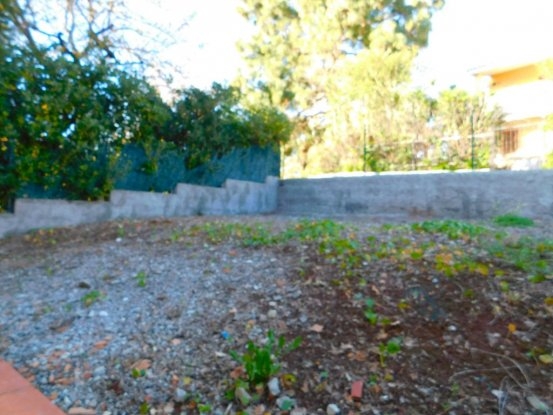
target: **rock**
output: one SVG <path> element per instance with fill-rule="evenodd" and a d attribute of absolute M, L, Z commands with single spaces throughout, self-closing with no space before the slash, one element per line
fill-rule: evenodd
<path fill-rule="evenodd" d="M 73 407 L 68 411 L 68 415 L 96 415 L 96 410 L 79 407 Z"/>
<path fill-rule="evenodd" d="M 275 377 L 270 380 L 267 385 L 270 393 L 273 397 L 279 396 L 281 392 L 278 378 Z"/>
<path fill-rule="evenodd" d="M 550 412 L 550 408 L 545 403 L 535 396 L 528 396 L 527 399 L 528 403 L 536 410 L 540 413 L 547 414 L 551 413 Z"/>
<path fill-rule="evenodd" d="M 326 411 L 327 415 L 340 415 L 341 413 L 341 411 L 339 407 L 335 404 L 329 404 L 327 407 Z"/>
<path fill-rule="evenodd" d="M 179 402 L 183 402 L 186 398 L 187 394 L 186 391 L 180 388 L 177 388 L 175 391 L 175 401 L 181 403 Z"/>
<path fill-rule="evenodd" d="M 284 411 L 288 411 L 295 407 L 297 402 L 293 399 L 292 399 L 287 396 L 280 396 L 276 401 L 278 408 Z"/>
<path fill-rule="evenodd" d="M 102 377 L 106 375 L 106 368 L 103 366 L 98 366 L 100 367 L 96 367 L 93 371 L 93 376 L 97 378 L 98 378 Z"/>
<path fill-rule="evenodd" d="M 275 319 L 277 316 L 277 311 L 275 309 L 271 309 L 267 314 L 267 317 L 270 319 Z"/>
<path fill-rule="evenodd" d="M 307 410 L 304 408 L 294 408 L 290 413 L 290 415 L 307 415 Z"/>
<path fill-rule="evenodd" d="M 242 387 L 238 387 L 235 392 L 235 396 L 240 402 L 243 406 L 247 406 L 251 402 L 252 398 L 250 394 Z"/>

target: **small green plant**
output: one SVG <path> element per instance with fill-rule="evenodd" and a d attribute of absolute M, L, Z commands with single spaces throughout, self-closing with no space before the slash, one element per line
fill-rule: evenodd
<path fill-rule="evenodd" d="M 103 296 L 101 292 L 97 290 L 93 290 L 85 294 L 81 299 L 81 301 L 85 307 L 89 307 L 96 302 L 103 298 Z"/>
<path fill-rule="evenodd" d="M 379 343 L 379 349 L 380 365 L 384 368 L 386 365 L 386 359 L 390 356 L 397 354 L 401 351 L 401 347 L 402 339 L 398 337 L 394 337 L 389 340 L 385 343 Z"/>
<path fill-rule="evenodd" d="M 486 232 L 486 228 L 481 226 L 465 222 L 452 220 L 433 220 L 413 224 L 411 228 L 415 231 L 420 232 L 445 234 L 448 238 L 453 240 L 473 238 Z"/>
<path fill-rule="evenodd" d="M 146 415 L 148 414 L 150 410 L 150 405 L 146 402 L 144 402 L 140 405 L 139 410 L 139 414 L 142 415 Z"/>
<path fill-rule="evenodd" d="M 211 413 L 212 411 L 212 406 L 208 404 L 198 404 L 198 409 L 200 413 Z"/>
<path fill-rule="evenodd" d="M 141 369 L 133 368 L 131 372 L 131 376 L 135 379 L 145 376 L 146 373 L 144 369 Z"/>
<path fill-rule="evenodd" d="M 371 298 L 367 298 L 366 300 L 365 298 L 365 307 L 364 314 L 366 318 L 372 325 L 376 325 L 378 321 L 378 317 L 379 318 L 377 313 L 374 309 L 375 305 L 375 301 Z"/>
<path fill-rule="evenodd" d="M 138 286 L 141 287 L 145 287 L 146 285 L 147 274 L 143 271 L 141 271 L 137 273 L 135 277 L 137 281 Z"/>
<path fill-rule="evenodd" d="M 242 355 L 235 351 L 230 351 L 230 356 L 237 362 L 243 365 L 247 376 L 248 383 L 253 386 L 267 382 L 273 376 L 278 373 L 281 367 L 278 360 L 281 356 L 298 348 L 302 342 L 299 336 L 287 345 L 283 335 L 276 339 L 273 331 L 269 329 L 266 342 L 263 346 L 258 346 L 251 340 L 247 343 L 245 352 Z"/>
<path fill-rule="evenodd" d="M 341 233 L 345 229 L 344 225 L 339 224 L 331 220 L 326 219 L 324 220 L 302 220 L 290 227 L 283 233 L 282 238 L 286 240 L 290 240 L 294 239 L 303 242 L 320 242 L 332 239 L 339 238 Z"/>
<path fill-rule="evenodd" d="M 121 238 L 125 237 L 125 229 L 123 224 L 118 224 L 117 227 L 117 234 L 119 238 Z"/>
<path fill-rule="evenodd" d="M 493 221 L 496 225 L 504 227 L 529 227 L 534 226 L 534 222 L 532 219 L 520 216 L 513 214 L 504 214 L 506 215 L 501 215 L 494 218 Z"/>

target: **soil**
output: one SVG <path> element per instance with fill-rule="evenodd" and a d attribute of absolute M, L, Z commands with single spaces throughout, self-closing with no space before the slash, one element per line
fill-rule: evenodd
<path fill-rule="evenodd" d="M 489 223 L 446 222 L 443 228 L 430 228 L 411 223 L 384 225 L 370 220 L 303 220 L 273 216 L 220 218 L 185 218 L 170 220 L 122 221 L 60 229 L 41 230 L 0 240 L 0 357 L 10 362 L 40 390 L 68 413 L 126 414 L 269 413 L 418 414 L 553 414 L 553 251 L 551 222 L 539 221 L 530 228 L 498 228 Z M 299 337 L 300 346 L 271 358 L 281 366 L 258 387 L 247 382 L 247 368 L 231 357 L 247 355 L 247 347 L 264 348 L 270 331 L 290 344 Z M 273 377 L 280 387 L 271 393 L 266 383 Z M 251 399 L 240 399 L 243 386 Z"/>

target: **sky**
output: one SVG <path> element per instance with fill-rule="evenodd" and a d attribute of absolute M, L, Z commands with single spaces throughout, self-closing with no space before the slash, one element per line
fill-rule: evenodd
<path fill-rule="evenodd" d="M 480 67 L 492 66 L 518 59 L 532 59 L 536 57 L 553 56 L 553 0 L 445 0 L 445 7 L 433 16 L 432 27 L 428 47 L 421 52 L 416 62 L 418 73 L 414 75 L 415 80 L 423 84 L 435 80 L 437 89 L 442 89 L 454 85 L 468 88 L 472 87 L 472 71 Z"/>
<path fill-rule="evenodd" d="M 548 53 L 553 57 L 553 0 L 445 0 L 445 7 L 434 15 L 428 47 L 422 51 L 415 64 L 414 83 L 428 88 L 433 80 L 436 91 L 454 85 L 470 88 L 472 83 L 471 71 L 479 67 L 491 65 L 516 57 L 525 58 Z M 168 21 L 188 18 L 189 23 L 183 34 L 183 40 L 165 52 L 167 57 L 186 73 L 185 86 L 209 87 L 213 81 L 228 82 L 235 77 L 241 60 L 235 46 L 236 40 L 248 34 L 248 26 L 236 10 L 240 0 L 159 0 L 167 14 L 162 17 Z"/>

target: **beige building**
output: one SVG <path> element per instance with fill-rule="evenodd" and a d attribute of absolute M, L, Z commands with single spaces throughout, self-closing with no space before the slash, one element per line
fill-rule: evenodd
<path fill-rule="evenodd" d="M 505 122 L 502 127 L 495 132 L 496 151 L 498 168 L 502 164 L 513 169 L 528 169 L 541 167 L 548 154 L 553 153 L 553 131 L 546 131 L 546 118 L 553 113 L 553 79 L 547 79 L 544 75 L 544 67 L 546 63 L 546 59 L 530 61 L 504 64 L 480 69 L 474 72 L 480 87 L 487 91 L 490 103 L 499 105 L 505 113 Z"/>

